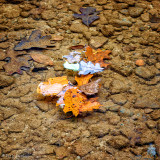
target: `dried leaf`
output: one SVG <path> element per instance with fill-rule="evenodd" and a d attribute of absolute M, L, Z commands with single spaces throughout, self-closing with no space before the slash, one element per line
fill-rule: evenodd
<path fill-rule="evenodd" d="M 45 96 L 52 96 L 56 95 L 62 91 L 63 87 L 67 85 L 68 83 L 67 77 L 65 76 L 61 77 L 50 78 L 49 77 L 48 82 L 42 82 L 38 85 L 37 89 L 37 93 L 41 94 Z"/>
<path fill-rule="evenodd" d="M 84 45 L 75 45 L 77 46 L 73 46 L 69 47 L 69 49 L 74 50 L 79 49 L 83 49 L 84 47 Z"/>
<path fill-rule="evenodd" d="M 47 48 L 47 46 L 53 46 L 55 45 L 51 43 L 51 37 L 52 39 L 51 35 L 47 35 L 42 37 L 41 35 L 41 31 L 39 30 L 35 30 L 34 32 L 33 30 L 28 40 L 26 39 L 23 40 L 15 46 L 14 50 L 21 50 L 33 48 Z"/>
<path fill-rule="evenodd" d="M 31 57 L 28 55 L 23 55 L 27 53 L 23 51 L 24 52 L 20 51 L 22 52 L 14 51 L 14 50 L 10 48 L 7 52 L 4 58 L 9 58 L 10 60 L 9 62 L 3 65 L 3 69 L 4 68 L 6 73 L 9 75 L 11 75 L 15 73 L 21 74 L 23 73 L 22 68 L 30 68 L 30 66 L 28 62 L 30 59 L 31 61 Z"/>
<path fill-rule="evenodd" d="M 84 101 L 88 100 L 87 99 L 86 96 L 81 93 L 80 92 L 78 89 L 72 88 L 74 89 L 68 89 L 65 93 L 64 97 L 64 101 L 65 105 L 63 111 L 66 113 L 71 111 L 74 114 L 72 115 L 78 116 L 80 108 L 81 108 L 84 103 Z"/>
<path fill-rule="evenodd" d="M 49 58 L 49 56 L 37 53 L 30 53 L 30 55 L 34 61 L 39 62 L 37 63 L 41 63 L 45 65 L 54 65 L 53 61 L 52 60 L 50 56 Z"/>
<path fill-rule="evenodd" d="M 104 68 L 101 68 L 99 63 L 96 63 L 95 65 L 90 61 L 86 63 L 85 61 L 80 61 L 79 73 L 77 74 L 81 75 L 82 73 L 82 75 L 93 74 L 94 73 L 103 71 Z"/>
<path fill-rule="evenodd" d="M 89 26 L 92 22 L 100 18 L 99 17 L 99 16 L 96 15 L 99 14 L 100 11 L 96 11 L 96 8 L 90 7 L 86 7 L 88 8 L 80 8 L 80 10 L 81 14 L 76 14 L 72 15 L 76 18 L 78 18 L 82 19 L 82 21 L 85 25 Z"/>
<path fill-rule="evenodd" d="M 87 95 L 92 95 L 96 93 L 98 93 L 99 85 L 99 83 L 101 79 L 98 79 L 98 80 L 85 84 L 79 87 L 79 89 Z"/>
<path fill-rule="evenodd" d="M 75 77 L 76 82 L 77 80 L 78 86 L 81 86 L 88 83 L 89 81 L 93 76 L 93 74 L 88 74 L 90 75 L 81 75 L 80 77 L 76 76 Z"/>
<path fill-rule="evenodd" d="M 71 64 L 66 61 L 63 65 L 64 65 L 64 68 L 69 69 L 74 71 L 78 71 L 79 69 L 79 64 L 78 63 L 74 64 Z"/>
<path fill-rule="evenodd" d="M 81 112 L 92 111 L 94 109 L 100 109 L 98 108 L 102 105 L 100 103 L 96 101 L 98 99 L 96 98 L 92 98 L 88 100 L 87 100 L 82 106 L 79 111 Z"/>
<path fill-rule="evenodd" d="M 105 68 L 106 67 L 110 64 L 108 64 L 104 63 L 103 60 L 104 59 L 109 59 L 111 58 L 107 55 L 111 53 L 111 51 L 109 50 L 102 51 L 101 49 L 96 50 L 98 51 L 93 50 L 89 45 L 87 48 L 86 46 L 86 50 L 85 54 L 87 58 L 87 61 L 90 61 L 94 63 L 95 64 L 96 63 L 100 63 L 100 66 Z"/>

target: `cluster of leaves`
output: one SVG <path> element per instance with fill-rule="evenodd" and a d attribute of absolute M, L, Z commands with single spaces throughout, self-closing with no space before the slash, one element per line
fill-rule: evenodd
<path fill-rule="evenodd" d="M 50 47 L 56 45 L 51 42 L 54 41 L 61 40 L 64 38 L 60 36 L 50 35 L 42 36 L 42 34 L 40 30 L 34 30 L 28 39 L 24 39 L 14 47 L 15 46 L 11 46 L 7 51 L 5 57 L 1 60 L 7 60 L 7 62 L 3 67 L 8 75 L 11 75 L 15 73 L 22 74 L 22 69 L 26 68 L 29 69 L 30 67 L 30 65 L 28 61 L 33 59 L 35 61 L 39 63 L 41 63 L 45 65 L 53 65 L 53 61 L 52 61 L 51 57 L 48 56 L 41 53 L 40 54 L 40 50 L 35 52 L 33 49 L 36 48 L 44 49 L 48 47 Z"/>
<path fill-rule="evenodd" d="M 60 108 L 62 108 L 65 113 L 70 112 L 72 112 L 74 116 L 78 116 L 79 114 L 83 112 L 92 111 L 93 109 L 97 109 L 101 106 L 99 102 L 97 102 L 97 97 L 95 98 L 88 98 L 87 95 L 93 95 L 97 93 L 98 92 L 99 84 L 100 79 L 97 80 L 92 82 L 89 82 L 90 78 L 94 75 L 89 74 L 91 75 L 83 75 L 79 77 L 76 76 L 75 79 L 76 80 L 78 85 L 76 86 L 74 86 L 68 81 L 66 76 L 53 78 L 48 79 L 48 82 L 42 82 L 38 85 L 37 92 L 37 93 L 41 94 L 45 96 L 55 96 L 59 97 L 56 106 L 60 106 Z"/>
<path fill-rule="evenodd" d="M 89 46 L 87 46 L 86 49 L 84 57 L 83 58 L 83 53 L 75 51 L 74 52 L 70 52 L 70 55 L 66 55 L 62 57 L 66 58 L 66 63 L 65 61 L 64 66 L 66 69 L 70 69 L 74 71 L 79 71 L 79 73 L 77 74 L 82 75 L 92 74 L 94 73 L 103 71 L 103 69 L 107 67 L 109 64 L 106 63 L 102 60 L 106 59 L 110 59 L 109 54 L 111 52 L 110 50 L 106 50 L 104 51 L 100 49 L 96 50 L 93 49 Z"/>

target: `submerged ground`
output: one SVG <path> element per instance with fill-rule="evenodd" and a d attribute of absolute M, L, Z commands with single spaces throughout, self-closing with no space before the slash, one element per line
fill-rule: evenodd
<path fill-rule="evenodd" d="M 77 160 L 81 159 L 86 160 L 118 160 L 159 159 L 160 153 L 160 138 L 159 134 L 160 130 L 160 93 L 160 62 L 160 0 L 87 0 L 83 1 L 79 0 L 30 0 L 26 1 L 20 0 L 1 0 L 0 5 L 0 105 L 0 157 L 5 160 L 12 159 L 20 160 L 51 159 Z M 56 100 L 48 101 L 45 98 L 37 96 L 36 92 L 37 86 L 40 82 L 45 81 L 49 78 L 58 76 L 67 75 L 69 80 L 73 83 L 75 82 L 73 73 L 64 69 L 62 56 L 70 53 L 69 47 L 76 45 L 89 45 L 95 48 L 111 49 L 111 60 L 105 60 L 111 63 L 110 67 L 104 71 L 96 75 L 96 77 L 101 77 L 101 88 L 98 94 L 99 102 L 103 105 L 99 110 L 76 117 L 78 118 L 66 116 L 59 108 L 55 106 Z M 34 29 L 39 29 L 45 34 L 61 35 L 64 39 L 60 41 L 56 41 L 55 46 L 51 49 L 45 49 L 40 51 L 36 51 L 47 55 L 53 58 L 54 62 L 54 66 L 47 66 L 30 60 L 30 70 L 24 71 L 22 75 L 16 74 L 9 76 L 4 69 L 3 65 L 7 63 L 3 58 L 7 53 L 8 48 L 15 45 L 25 37 L 28 37 Z M 81 19 L 77 19 L 73 17 L 73 13 L 80 13 L 79 8 L 89 6 L 94 7 L 99 11 L 101 11 L 99 15 L 100 19 L 95 21 L 88 27 L 82 23 Z M 135 65 L 135 61 L 141 58 L 144 62 L 143 66 Z"/>

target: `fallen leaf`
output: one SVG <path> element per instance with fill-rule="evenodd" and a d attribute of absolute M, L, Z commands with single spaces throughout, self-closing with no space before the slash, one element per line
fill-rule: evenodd
<path fill-rule="evenodd" d="M 111 53 L 111 51 L 109 50 L 102 51 L 101 49 L 96 50 L 98 51 L 93 50 L 89 45 L 88 47 L 87 45 L 85 54 L 87 58 L 87 61 L 90 61 L 94 63 L 99 63 L 101 67 L 105 67 L 104 68 L 108 66 L 109 64 L 104 63 L 103 59 L 109 59 L 111 58 L 107 55 Z"/>
<path fill-rule="evenodd" d="M 63 85 L 69 84 L 68 83 L 67 76 L 63 76 L 61 77 L 49 78 L 48 81 L 50 84 L 59 83 Z"/>
<path fill-rule="evenodd" d="M 81 108 L 84 103 L 84 101 L 88 100 L 87 99 L 86 96 L 81 93 L 80 92 L 78 89 L 72 88 L 74 89 L 68 89 L 65 93 L 64 97 L 64 101 L 65 105 L 63 111 L 66 113 L 71 111 L 74 114 L 72 115 L 78 116 L 80 108 Z"/>
<path fill-rule="evenodd" d="M 69 47 L 69 49 L 74 50 L 79 49 L 83 49 L 84 47 L 84 45 L 75 45 L 77 46 L 73 46 Z"/>
<path fill-rule="evenodd" d="M 96 93 L 98 93 L 99 85 L 99 83 L 101 79 L 98 79 L 98 80 L 85 84 L 79 87 L 79 89 L 87 95 L 92 95 Z"/>
<path fill-rule="evenodd" d="M 3 57 L 4 59 L 9 58 L 9 62 L 7 62 L 7 63 L 3 65 L 3 69 L 4 68 L 6 73 L 9 75 L 11 75 L 15 73 L 21 74 L 23 73 L 22 69 L 25 68 L 30 68 L 30 65 L 28 61 L 32 59 L 31 58 L 28 54 L 27 56 L 25 51 L 18 52 L 20 51 L 14 51 L 14 50 L 10 48 L 10 50 L 9 48 L 5 56 Z"/>
<path fill-rule="evenodd" d="M 52 65 L 50 66 L 54 65 L 53 60 L 52 61 L 51 57 L 48 56 L 43 54 L 35 53 L 29 53 L 33 60 L 39 63 L 41 63 L 45 65 Z"/>
<path fill-rule="evenodd" d="M 89 81 L 93 76 L 93 74 L 88 74 L 90 75 L 81 75 L 80 77 L 76 76 L 75 77 L 76 82 L 77 80 L 78 85 L 76 86 L 81 86 L 88 83 Z"/>
<path fill-rule="evenodd" d="M 69 69 L 74 71 L 78 71 L 79 69 L 79 63 L 71 64 L 66 61 L 63 65 L 64 65 L 64 68 Z"/>
<path fill-rule="evenodd" d="M 80 8 L 80 10 L 81 14 L 76 14 L 72 15 L 76 18 L 78 18 L 82 19 L 82 21 L 85 25 L 89 26 L 92 22 L 100 18 L 99 17 L 99 16 L 96 15 L 100 13 L 100 11 L 96 11 L 96 8 L 90 7 L 86 7 L 88 8 Z"/>
<path fill-rule="evenodd" d="M 53 46 L 55 45 L 51 43 L 51 37 L 52 39 L 51 35 L 47 35 L 42 37 L 41 35 L 41 31 L 39 30 L 35 30 L 34 32 L 33 30 L 29 38 L 30 39 L 24 39 L 19 43 L 15 46 L 14 50 L 21 50 L 33 48 L 47 48 L 47 46 Z"/>
<path fill-rule="evenodd" d="M 104 68 L 101 68 L 99 63 L 97 63 L 94 65 L 91 61 L 87 62 L 86 62 L 82 60 L 83 61 L 80 61 L 79 73 L 77 74 L 82 75 L 93 74 L 94 73 L 103 71 Z"/>
<path fill-rule="evenodd" d="M 96 98 L 91 98 L 85 102 L 82 106 L 79 111 L 81 112 L 92 111 L 94 109 L 100 109 L 98 108 L 102 105 L 100 103 L 96 101 L 98 99 Z"/>
<path fill-rule="evenodd" d="M 38 85 L 37 89 L 37 93 L 41 94 L 45 96 L 52 96 L 56 95 L 61 92 L 64 86 L 68 85 L 68 81 L 66 76 L 64 76 L 62 77 L 49 78 L 48 81 L 49 82 L 42 82 Z"/>
<path fill-rule="evenodd" d="M 66 58 L 69 63 L 79 62 L 81 58 L 80 54 L 82 53 L 75 51 L 72 52 L 71 51 L 69 55 L 64 55 L 63 58 Z"/>

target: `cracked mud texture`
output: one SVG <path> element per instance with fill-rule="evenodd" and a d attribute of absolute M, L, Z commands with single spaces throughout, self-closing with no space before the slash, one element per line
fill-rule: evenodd
<path fill-rule="evenodd" d="M 48 0 L 31 0 L 27 1 L 21 0 L 1 0 L 0 5 L 0 108 L 0 159 L 5 160 L 14 160 L 26 159 L 33 160 L 37 159 L 46 160 L 56 160 L 60 159 L 69 160 L 133 160 L 140 159 L 158 160 L 160 157 L 160 93 L 160 62 L 160 0 L 143 0 L 139 1 L 133 0 L 88 0 L 84 1 L 78 0 L 56 0 L 52 1 Z M 75 83 L 72 72 L 66 71 L 63 67 L 63 63 L 62 56 L 69 53 L 69 47 L 76 45 L 90 45 L 96 48 L 101 47 L 112 51 L 110 63 L 111 67 L 98 74 L 101 79 L 102 86 L 98 94 L 99 98 L 99 102 L 103 105 L 99 110 L 75 118 L 66 116 L 59 108 L 55 106 L 56 99 L 48 100 L 46 98 L 37 96 L 36 91 L 37 85 L 51 77 L 67 75 L 69 80 Z M 29 71 L 23 72 L 23 75 L 14 74 L 13 76 L 8 76 L 5 72 L 3 66 L 6 62 L 2 60 L 5 56 L 7 48 L 12 44 L 16 45 L 24 38 L 29 36 L 32 31 L 38 29 L 47 34 L 56 34 L 64 37 L 63 41 L 58 41 L 53 49 L 40 51 L 54 59 L 54 67 L 49 67 L 43 64 L 32 62 L 32 66 L 33 72 Z M 95 7 L 100 13 L 100 19 L 93 22 L 90 27 L 85 26 L 80 20 L 73 17 L 73 13 L 80 13 L 79 8 L 85 6 Z M 156 155 L 149 154 L 148 150 L 151 144 L 156 150 Z M 135 64 L 138 59 L 144 60 L 144 66 L 138 66 Z"/>

